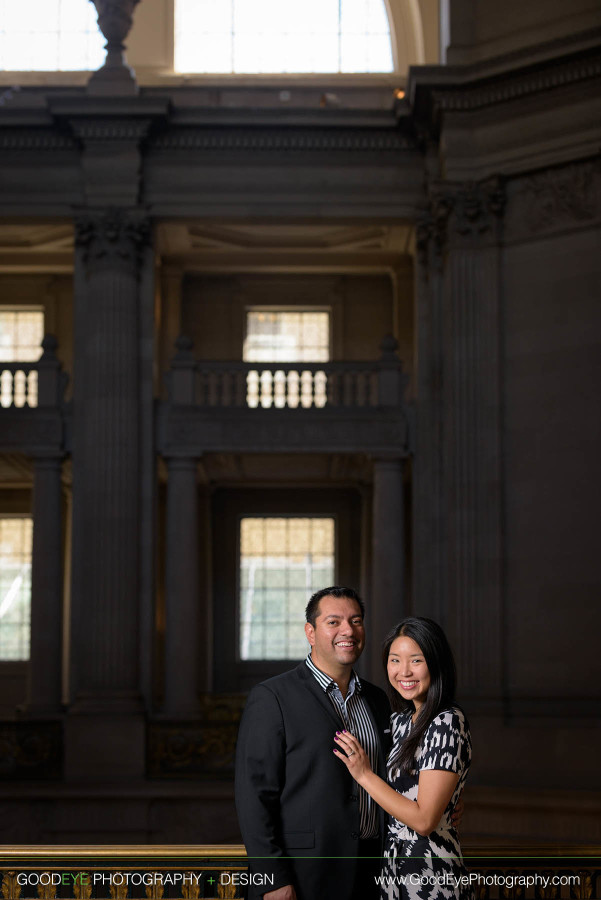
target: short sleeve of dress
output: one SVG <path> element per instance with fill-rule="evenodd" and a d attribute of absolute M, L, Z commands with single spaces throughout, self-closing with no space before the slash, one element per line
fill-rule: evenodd
<path fill-rule="evenodd" d="M 459 709 L 450 709 L 439 714 L 431 723 L 425 733 L 422 749 L 418 762 L 418 770 L 443 770 L 457 773 L 461 771 L 465 758 L 465 754 L 468 749 L 465 742 L 470 740 L 466 733 L 465 718 Z"/>

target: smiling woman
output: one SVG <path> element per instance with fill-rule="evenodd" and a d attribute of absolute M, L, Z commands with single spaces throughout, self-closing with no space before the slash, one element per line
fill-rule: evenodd
<path fill-rule="evenodd" d="M 390 72 L 394 69 L 389 22 L 384 0 L 305 0 L 301 3 L 280 2 L 269 0 L 175 0 L 175 72 L 207 73 L 335 73 Z"/>
<path fill-rule="evenodd" d="M 471 764 L 471 742 L 468 724 L 462 711 L 455 703 L 455 666 L 451 649 L 441 627 L 431 619 L 410 617 L 403 620 L 386 638 L 382 651 L 393 714 L 391 720 L 393 744 L 387 760 L 387 781 L 378 776 L 356 735 L 347 731 L 337 733 L 335 753 L 357 782 L 389 816 L 380 886 L 380 900 L 475 900 L 463 863 L 454 814 Z"/>

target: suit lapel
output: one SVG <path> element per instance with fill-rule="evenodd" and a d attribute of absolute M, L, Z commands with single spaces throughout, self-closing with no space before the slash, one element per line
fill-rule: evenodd
<path fill-rule="evenodd" d="M 333 725 L 335 730 L 339 730 L 343 724 L 332 703 L 323 689 L 318 683 L 304 661 L 297 668 L 297 672 L 300 680 L 304 686 L 318 702 L 321 708 L 327 715 Z"/>

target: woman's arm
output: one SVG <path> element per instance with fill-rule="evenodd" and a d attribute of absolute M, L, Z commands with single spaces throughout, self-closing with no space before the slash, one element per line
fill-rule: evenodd
<path fill-rule="evenodd" d="M 440 770 L 423 770 L 419 776 L 417 801 L 410 800 L 397 792 L 373 772 L 368 758 L 358 741 L 348 731 L 336 734 L 335 739 L 341 749 L 335 749 L 334 753 L 342 760 L 353 777 L 385 811 L 423 836 L 430 834 L 437 826 L 451 798 L 459 778 L 457 773 Z"/>

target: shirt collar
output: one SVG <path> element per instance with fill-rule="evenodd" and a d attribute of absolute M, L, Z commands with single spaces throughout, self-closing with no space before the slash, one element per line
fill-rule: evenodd
<path fill-rule="evenodd" d="M 309 653 L 305 661 L 307 666 L 319 684 L 326 693 L 334 689 L 338 689 L 336 682 L 328 675 L 320 670 L 313 662 L 311 653 Z M 361 681 L 353 669 L 350 677 L 348 695 L 352 695 L 356 691 L 362 690 Z"/>

